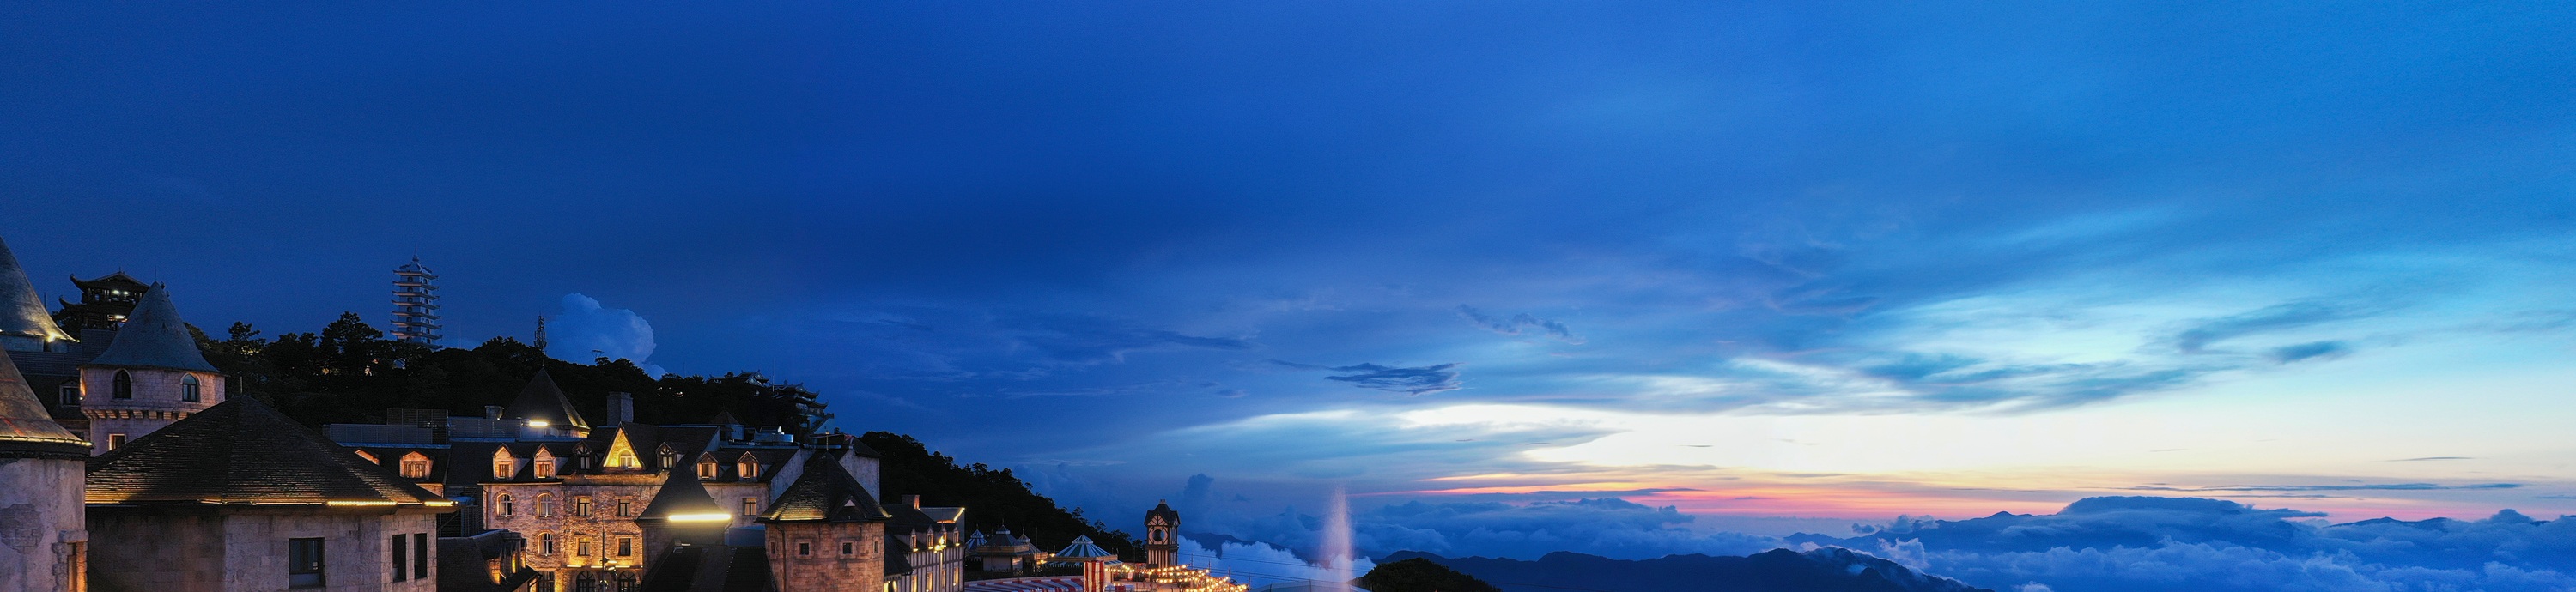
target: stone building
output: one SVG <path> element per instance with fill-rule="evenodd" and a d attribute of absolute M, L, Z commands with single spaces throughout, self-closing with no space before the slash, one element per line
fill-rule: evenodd
<path fill-rule="evenodd" d="M 855 477 L 827 457 L 816 456 L 761 518 L 772 580 L 779 590 L 822 592 L 879 592 L 883 590 L 890 549 L 886 540 L 886 522 L 893 517 L 875 502 L 873 494 Z"/>
<path fill-rule="evenodd" d="M 163 285 L 144 293 L 128 321 L 102 353 L 79 368 L 81 390 L 85 394 L 80 401 L 95 454 L 102 454 L 223 401 L 226 377 L 205 359 Z"/>
<path fill-rule="evenodd" d="M 436 514 L 454 511 L 453 503 L 331 442 L 256 400 L 245 397 L 222 402 L 92 459 L 85 482 L 92 588 L 100 592 L 243 591 L 289 590 L 431 592 L 437 590 Z"/>
<path fill-rule="evenodd" d="M 82 498 L 83 467 L 90 445 L 56 424 L 31 391 L 6 350 L 0 350 L 0 566 L 13 566 L 17 569 L 0 568 L 0 592 L 78 592 L 85 589 L 88 535 Z"/>
<path fill-rule="evenodd" d="M 956 592 L 962 589 L 967 547 L 962 535 L 962 521 L 965 507 L 923 507 L 919 495 L 904 495 L 900 502 L 886 509 L 891 516 L 886 527 L 888 553 L 886 578 L 888 592 Z"/>

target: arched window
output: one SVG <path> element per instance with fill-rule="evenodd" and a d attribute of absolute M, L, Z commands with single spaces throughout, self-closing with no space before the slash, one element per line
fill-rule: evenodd
<path fill-rule="evenodd" d="M 617 590 L 624 591 L 637 590 L 638 579 L 633 571 L 618 571 L 615 577 Z"/>
<path fill-rule="evenodd" d="M 680 461 L 680 455 L 675 451 L 666 445 L 661 447 L 658 453 L 661 469 L 670 469 L 675 468 Z"/>
<path fill-rule="evenodd" d="M 575 588 L 576 592 L 600 592 L 597 578 L 592 572 L 582 572 L 576 576 L 576 584 Z"/>
<path fill-rule="evenodd" d="M 112 378 L 112 399 L 133 399 L 133 386 L 131 377 L 127 371 L 118 370 Z"/>
<path fill-rule="evenodd" d="M 505 493 L 498 496 L 496 506 L 497 516 L 502 517 L 511 517 L 515 515 L 515 496 Z"/>
<path fill-rule="evenodd" d="M 537 517 L 543 518 L 552 516 L 552 497 L 550 493 L 542 493 L 536 497 L 534 512 Z"/>
<path fill-rule="evenodd" d="M 183 375 L 181 383 L 181 402 L 201 402 L 201 381 L 194 375 Z"/>
<path fill-rule="evenodd" d="M 556 542 L 555 535 L 550 532 L 540 532 L 538 538 L 538 550 L 540 555 L 553 555 L 556 550 Z"/>

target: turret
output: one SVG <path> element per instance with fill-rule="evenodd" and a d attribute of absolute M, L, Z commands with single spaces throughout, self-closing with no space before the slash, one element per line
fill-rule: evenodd
<path fill-rule="evenodd" d="M 87 533 L 82 485 L 89 444 L 56 424 L 29 388 L 5 350 L 0 350 L 0 523 L 5 523 L 14 539 L 0 545 L 0 565 L 13 568 L 0 570 L 0 592 L 49 592 L 84 589 Z"/>
<path fill-rule="evenodd" d="M 205 359 L 171 300 L 167 287 L 157 284 L 143 294 L 133 314 L 105 351 L 79 369 L 83 391 L 82 412 L 90 420 L 89 436 L 94 454 L 101 454 L 217 404 L 224 400 L 225 376 Z"/>
<path fill-rule="evenodd" d="M 823 455 L 811 455 L 798 479 L 785 490 L 758 521 L 765 525 L 765 545 L 773 580 L 780 590 L 876 592 L 882 588 L 887 560 L 885 525 L 891 516 L 874 501 L 874 496 L 834 460 Z"/>

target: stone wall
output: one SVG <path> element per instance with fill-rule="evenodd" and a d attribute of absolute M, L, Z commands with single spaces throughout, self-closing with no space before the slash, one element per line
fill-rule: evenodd
<path fill-rule="evenodd" d="M 172 592 L 176 591 L 271 592 L 288 589 L 288 539 L 324 538 L 324 586 L 310 589 L 325 592 L 436 592 L 436 514 L 366 514 L 334 510 L 280 511 L 256 513 L 176 515 L 145 509 L 114 509 L 92 513 L 92 589 L 97 592 Z M 427 577 L 412 577 L 417 571 L 407 569 L 402 581 L 393 580 L 390 536 L 430 533 L 431 548 Z"/>
<path fill-rule="evenodd" d="M 83 413 L 90 421 L 88 436 L 93 444 L 93 454 L 104 454 L 111 436 L 120 433 L 130 442 L 222 401 L 225 384 L 222 374 L 154 369 L 121 369 L 131 378 L 133 399 L 113 399 L 113 379 L 120 368 L 85 367 L 80 370 L 83 391 Z M 182 378 L 195 376 L 200 381 L 199 402 L 182 401 Z"/>
<path fill-rule="evenodd" d="M 639 515 L 659 489 L 659 485 L 584 485 L 557 483 L 491 484 L 483 484 L 482 517 L 485 528 L 513 530 L 527 539 L 526 561 L 531 568 L 553 575 L 557 590 L 571 590 L 578 571 L 609 569 L 611 562 L 621 571 L 646 567 L 648 559 L 643 552 L 642 531 L 631 516 L 618 516 L 618 501 L 625 500 L 631 513 Z M 576 498 L 584 496 L 593 499 L 591 516 L 574 516 Z M 547 516 L 538 516 L 536 502 L 541 495 L 553 495 Z M 633 547 L 628 555 L 616 555 L 618 539 L 633 538 Z M 499 501 L 503 495 L 512 496 L 512 514 L 502 515 Z M 581 554 L 580 541 L 587 536 L 592 545 L 587 555 Z M 549 553 L 544 542 L 551 535 L 554 549 Z"/>
<path fill-rule="evenodd" d="M 848 523 L 788 523 L 768 525 L 765 542 L 773 580 L 779 589 L 801 592 L 876 592 L 883 590 L 885 541 L 883 522 L 852 522 Z M 851 544 L 853 553 L 844 556 L 841 552 L 843 543 Z M 805 545 L 806 554 L 798 554 L 800 544 Z"/>
<path fill-rule="evenodd" d="M 64 580 L 74 577 L 78 549 L 88 540 L 82 499 L 83 461 L 75 459 L 46 459 L 0 458 L 0 592 L 53 592 L 64 589 Z"/>

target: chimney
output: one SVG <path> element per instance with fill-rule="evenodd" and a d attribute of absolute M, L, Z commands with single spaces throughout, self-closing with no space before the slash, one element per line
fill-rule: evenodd
<path fill-rule="evenodd" d="M 921 501 L 919 495 L 904 495 L 902 498 L 902 503 L 916 509 L 921 508 Z"/>
<path fill-rule="evenodd" d="M 505 412 L 505 407 L 496 405 L 488 405 L 484 407 L 484 417 L 488 419 L 500 420 Z"/>
<path fill-rule="evenodd" d="M 623 392 L 612 392 L 607 394 L 607 410 L 610 420 L 618 424 L 630 423 L 635 421 L 633 395 Z"/>

